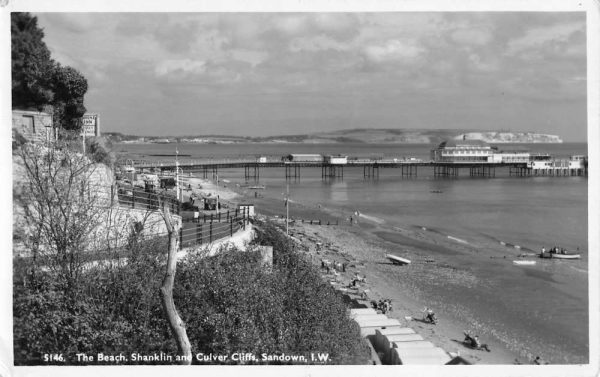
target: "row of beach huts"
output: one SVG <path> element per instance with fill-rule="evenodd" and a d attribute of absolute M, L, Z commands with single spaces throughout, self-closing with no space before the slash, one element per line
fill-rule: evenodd
<path fill-rule="evenodd" d="M 366 338 L 371 348 L 375 364 L 396 365 L 443 365 L 462 364 L 466 365 L 472 364 L 457 354 L 448 352 L 426 340 L 411 328 L 402 325 L 398 319 L 390 318 L 383 314 L 379 314 L 374 308 L 355 308 L 350 310 L 350 317 L 359 325 L 362 337 Z"/>

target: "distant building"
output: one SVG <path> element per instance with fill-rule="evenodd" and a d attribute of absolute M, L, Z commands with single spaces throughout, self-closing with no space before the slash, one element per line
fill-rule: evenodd
<path fill-rule="evenodd" d="M 13 139 L 14 137 L 14 132 L 17 132 L 29 141 L 34 142 L 51 141 L 56 140 L 57 134 L 56 129 L 53 125 L 52 115 L 44 112 L 21 110 L 12 110 L 12 119 Z"/>
<path fill-rule="evenodd" d="M 336 164 L 340 165 L 343 164 L 347 164 L 348 160 L 348 156 L 336 155 L 329 155 L 324 157 L 324 162 L 328 164 Z"/>
<path fill-rule="evenodd" d="M 524 151 L 505 151 L 498 153 L 494 153 L 490 162 L 509 163 L 528 163 L 531 158 L 530 152 Z"/>
<path fill-rule="evenodd" d="M 431 151 L 431 159 L 435 162 L 455 162 L 459 163 L 472 162 L 485 162 L 492 161 L 495 150 L 485 142 L 480 140 L 449 140 L 440 143 L 438 147 Z"/>
<path fill-rule="evenodd" d="M 582 155 L 575 155 L 570 157 L 569 164 L 569 168 L 572 169 L 586 169 L 587 167 L 587 157 Z"/>
<path fill-rule="evenodd" d="M 319 154 L 291 154 L 282 158 L 283 161 L 294 162 L 323 162 L 323 156 Z"/>
<path fill-rule="evenodd" d="M 261 156 L 257 158 L 257 162 L 260 163 L 266 163 L 267 161 L 267 157 L 263 156 Z"/>

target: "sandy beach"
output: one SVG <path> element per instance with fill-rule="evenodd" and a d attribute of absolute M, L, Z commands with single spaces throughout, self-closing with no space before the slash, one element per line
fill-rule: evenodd
<path fill-rule="evenodd" d="M 337 277 L 337 287 L 348 286 L 356 274 L 366 277 L 366 283 L 361 284 L 359 292 L 367 291 L 368 301 L 384 298 L 392 299 L 394 310 L 388 315 L 397 319 L 430 341 L 448 352 L 457 353 L 476 364 L 531 364 L 536 355 L 553 363 L 560 363 L 559 351 L 544 347 L 533 340 L 528 346 L 523 345 L 505 330 L 506 319 L 496 319 L 493 314 L 495 302 L 491 296 L 498 287 L 482 277 L 470 272 L 468 267 L 469 259 L 488 260 L 485 264 L 490 273 L 501 273 L 507 269 L 514 269 L 512 261 L 520 251 L 514 250 L 503 256 L 490 250 L 476 249 L 462 239 L 448 237 L 426 228 L 390 227 L 377 219 L 357 213 L 336 211 L 323 205 L 306 205 L 296 202 L 290 202 L 290 219 L 295 221 L 289 225 L 290 232 L 307 250 L 308 256 L 320 267 L 322 259 L 346 264 L 346 271 Z M 284 195 L 280 198 L 264 198 L 259 191 L 233 185 L 226 190 L 236 192 L 224 195 L 225 190 L 219 192 L 222 198 L 227 197 L 233 202 L 247 202 L 255 204 L 257 213 L 279 223 L 283 228 L 286 211 Z M 482 342 L 489 345 L 492 352 L 474 350 L 463 345 L 464 330 L 479 335 Z M 422 321 L 424 307 L 433 308 L 439 320 L 437 326 Z M 388 253 L 411 260 L 412 264 L 401 266 L 390 263 L 384 256 Z M 209 190 L 210 182 L 202 182 L 203 189 Z M 482 311 L 482 305 L 487 305 L 490 312 Z M 481 321 L 482 316 L 489 316 L 488 321 Z M 315 224 L 320 220 L 322 225 L 311 225 L 310 220 Z"/>
<path fill-rule="evenodd" d="M 213 197 L 219 196 L 220 199 L 224 201 L 231 201 L 239 196 L 237 193 L 229 189 L 227 182 L 220 181 L 218 187 L 216 182 L 206 179 L 199 178 L 192 176 L 183 176 L 182 179 L 184 186 L 183 192 L 186 199 L 193 193 L 197 195 Z"/>

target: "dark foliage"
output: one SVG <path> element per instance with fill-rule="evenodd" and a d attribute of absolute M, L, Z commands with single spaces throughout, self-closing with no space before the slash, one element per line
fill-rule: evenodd
<path fill-rule="evenodd" d="M 293 249 L 292 244 L 273 227 L 266 224 L 259 233 L 257 242 L 274 246 L 274 264 L 272 269 L 264 269 L 259 262 L 260 256 L 258 252 L 227 252 L 211 258 L 192 258 L 180 267 L 177 292 L 178 305 L 188 322 L 188 334 L 196 352 L 230 354 L 236 352 L 248 352 L 256 355 L 280 353 L 306 355 L 312 352 L 328 353 L 333 363 L 365 363 L 368 359 L 368 353 L 360 337 L 358 326 L 347 317 L 346 308 L 341 299 L 331 287 L 322 280 L 314 266 Z"/>
<path fill-rule="evenodd" d="M 43 41 L 44 33 L 38 26 L 36 18 L 27 13 L 16 12 L 11 14 L 11 47 L 12 57 L 11 63 L 12 75 L 12 99 L 14 108 L 35 108 L 41 111 L 43 105 L 50 103 L 53 99 L 53 94 L 50 88 L 49 79 L 51 75 L 52 63 L 49 50 Z"/>
<path fill-rule="evenodd" d="M 66 359 L 65 364 L 76 364 L 76 353 L 95 354 L 101 352 L 106 354 L 131 353 L 151 354 L 155 352 L 175 353 L 175 345 L 171 338 L 160 304 L 158 291 L 164 270 L 164 252 L 167 240 L 162 239 L 147 243 L 132 245 L 128 251 L 118 250 L 113 251 L 113 257 L 129 257 L 129 263 L 120 267 L 94 268 L 87 270 L 79 280 L 77 300 L 70 300 L 70 291 L 57 284 L 55 276 L 50 273 L 32 269 L 32 262 L 27 259 L 16 259 L 14 263 L 14 295 L 13 300 L 15 365 L 44 365 L 43 355 L 47 353 L 62 353 Z"/>
<path fill-rule="evenodd" d="M 191 256 L 178 265 L 175 292 L 176 306 L 186 325 L 193 352 L 231 354 L 235 352 L 251 352 L 260 357 L 261 353 L 307 355 L 312 352 L 328 353 L 333 364 L 363 364 L 367 362 L 369 353 L 359 334 L 359 329 L 347 316 L 345 306 L 334 290 L 319 277 L 316 269 L 299 254 L 275 228 L 267 225 L 259 233 L 258 243 L 274 245 L 274 266 L 268 269 L 261 265 L 259 252 L 224 252 L 213 257 Z M 50 273 L 34 269 L 35 264 L 27 259 L 14 259 L 14 345 L 16 365 L 41 365 L 44 353 L 64 353 L 68 364 L 82 364 L 75 361 L 75 353 L 105 353 L 176 354 L 176 348 L 162 311 L 158 292 L 164 272 L 166 239 L 143 244 L 132 240 L 125 250 L 113 250 L 114 256 L 128 257 L 128 264 L 98 269 L 89 269 L 80 277 L 76 301 L 71 299 Z"/>
<path fill-rule="evenodd" d="M 37 18 L 28 13 L 16 12 L 11 14 L 11 38 L 12 100 L 13 108 L 28 109 L 52 112 L 55 125 L 66 129 L 79 130 L 81 126 L 79 120 L 86 111 L 84 104 L 84 96 L 88 88 L 87 80 L 74 68 L 62 66 L 51 58 L 50 51 L 43 40 L 44 34 L 42 29 L 37 25 Z"/>

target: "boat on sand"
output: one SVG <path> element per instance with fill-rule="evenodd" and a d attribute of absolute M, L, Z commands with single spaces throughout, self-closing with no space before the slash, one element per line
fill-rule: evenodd
<path fill-rule="evenodd" d="M 399 264 L 403 265 L 406 264 L 410 264 L 411 262 L 410 260 L 403 258 L 390 254 L 386 254 L 386 258 L 390 260 L 394 264 Z"/>

